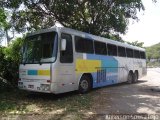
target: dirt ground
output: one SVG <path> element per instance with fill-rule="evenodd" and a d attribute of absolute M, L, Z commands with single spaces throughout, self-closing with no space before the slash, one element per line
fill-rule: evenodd
<path fill-rule="evenodd" d="M 132 84 L 123 83 L 121 84 L 109 86 L 93 90 L 86 94 L 78 94 L 77 92 L 73 92 L 56 95 L 50 94 L 29 94 L 28 92 L 24 92 L 20 90 L 7 92 L 0 96 L 0 115 L 0 119 L 7 120 L 21 120 L 23 117 L 23 120 L 29 120 L 27 119 L 36 120 L 80 120 L 84 119 L 91 120 L 149 120 L 147 119 L 156 120 L 160 120 L 160 68 L 148 68 L 148 75 L 145 77 L 140 79 L 138 83 Z M 13 119 L 12 117 L 13 114 Z"/>
<path fill-rule="evenodd" d="M 125 83 L 113 86 L 106 87 L 95 91 L 97 95 L 94 100 L 93 110 L 95 110 L 96 115 L 93 117 L 91 118 L 96 119 L 107 119 L 106 115 L 132 115 L 151 115 L 151 117 L 156 117 L 152 119 L 155 119 L 160 120 L 160 68 L 149 68 L 148 71 L 147 76 L 140 79 L 138 83 L 134 84 L 125 84 Z"/>

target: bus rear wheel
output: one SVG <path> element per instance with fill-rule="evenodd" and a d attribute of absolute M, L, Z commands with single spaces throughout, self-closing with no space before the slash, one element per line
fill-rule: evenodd
<path fill-rule="evenodd" d="M 127 83 L 132 84 L 130 83 L 134 83 L 133 82 L 134 77 L 132 72 L 129 72 L 128 77 Z"/>
<path fill-rule="evenodd" d="M 83 94 L 88 92 L 91 88 L 91 82 L 90 78 L 86 75 L 85 75 L 81 77 L 79 84 L 79 90 L 78 88 L 79 93 Z"/>
<path fill-rule="evenodd" d="M 133 81 L 134 83 L 138 82 L 138 73 L 136 72 L 135 71 Z"/>

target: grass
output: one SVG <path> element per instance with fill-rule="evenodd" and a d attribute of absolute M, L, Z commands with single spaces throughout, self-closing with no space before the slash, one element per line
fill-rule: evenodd
<path fill-rule="evenodd" d="M 21 114 L 22 115 L 36 115 L 34 114 L 43 115 L 47 115 L 48 118 L 46 118 L 50 120 L 55 119 L 59 119 L 67 117 L 72 118 L 79 120 L 79 119 L 83 119 L 85 116 L 84 114 L 91 109 L 93 101 L 92 97 L 92 92 L 88 94 L 84 94 L 82 95 L 75 92 L 67 93 L 58 95 L 37 93 L 31 93 L 24 91 L 19 90 L 16 88 L 15 88 L 11 90 L 6 90 L 0 91 L 0 116 L 3 115 L 10 115 L 12 114 L 17 115 Z M 48 115 L 51 115 L 50 118 Z"/>

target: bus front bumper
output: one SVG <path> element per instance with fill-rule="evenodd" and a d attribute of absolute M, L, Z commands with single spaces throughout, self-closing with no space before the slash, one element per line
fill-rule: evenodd
<path fill-rule="evenodd" d="M 46 84 L 42 83 L 37 82 L 39 83 L 35 82 L 29 82 L 19 81 L 18 84 L 19 89 L 21 89 L 29 91 L 39 92 L 48 93 L 52 93 L 51 90 L 51 84 L 49 83 L 47 84 L 45 83 Z"/>

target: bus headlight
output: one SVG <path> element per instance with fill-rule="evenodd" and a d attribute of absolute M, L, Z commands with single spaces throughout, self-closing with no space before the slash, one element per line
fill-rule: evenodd
<path fill-rule="evenodd" d="M 40 87 L 41 90 L 44 91 L 49 91 L 50 89 L 50 85 L 48 84 L 41 84 Z"/>

